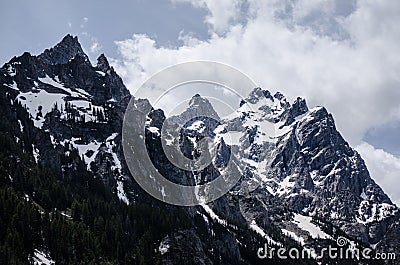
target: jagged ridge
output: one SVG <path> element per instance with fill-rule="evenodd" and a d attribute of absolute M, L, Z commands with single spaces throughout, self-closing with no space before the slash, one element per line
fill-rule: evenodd
<path fill-rule="evenodd" d="M 218 177 L 232 153 L 247 165 L 240 181 L 227 195 L 209 205 L 185 209 L 189 217 L 188 224 L 177 231 L 172 231 L 160 241 L 151 244 L 159 244 L 160 260 L 167 265 L 180 257 L 187 263 L 197 259 L 207 263 L 218 261 L 227 264 L 243 262 L 249 264 L 253 263 L 246 253 L 255 253 L 261 242 L 256 235 L 276 246 L 288 241 L 287 236 L 293 237 L 300 247 L 317 246 L 322 238 L 326 244 L 332 243 L 339 235 L 344 235 L 351 241 L 366 245 L 377 243 L 377 249 L 387 246 L 394 246 L 397 231 L 398 209 L 370 176 L 364 163 L 355 150 L 351 148 L 336 129 L 332 115 L 323 107 L 309 109 L 304 99 L 298 98 L 292 104 L 280 93 L 273 94 L 261 88 L 255 88 L 241 104 L 233 116 L 221 121 L 209 102 L 199 95 L 194 95 L 187 110 L 180 115 L 166 120 L 162 110 L 154 110 L 150 113 L 146 133 L 146 139 L 149 153 L 156 167 L 172 181 L 185 184 L 203 183 Z M 13 121 L 13 131 L 32 131 L 33 146 L 26 150 L 37 158 L 37 164 L 50 165 L 56 170 L 60 170 L 64 181 L 74 179 L 78 171 L 90 172 L 124 202 L 134 204 L 142 200 L 151 205 L 156 205 L 131 179 L 122 155 L 120 131 L 124 112 L 130 97 L 129 92 L 104 55 L 99 56 L 96 66 L 92 66 L 76 37 L 67 35 L 59 44 L 37 56 L 26 53 L 13 59 L 1 68 L 2 97 L 7 97 L 8 102 L 26 105 L 26 112 L 32 124 L 25 120 Z M 185 122 L 176 142 L 188 157 L 196 157 L 201 151 L 196 144 L 204 137 L 213 137 L 216 156 L 211 165 L 201 172 L 190 172 L 178 170 L 170 164 L 162 154 L 160 134 L 163 122 L 178 123 Z M 191 255 L 194 250 L 202 255 Z"/>

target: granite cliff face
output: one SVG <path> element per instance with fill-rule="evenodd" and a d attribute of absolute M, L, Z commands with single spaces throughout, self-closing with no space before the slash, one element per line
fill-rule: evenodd
<path fill-rule="evenodd" d="M 297 98 L 292 104 L 280 93 L 272 94 L 263 88 L 255 88 L 231 116 L 221 119 L 207 99 L 194 95 L 186 111 L 179 115 L 166 118 L 162 110 L 152 110 L 149 115 L 145 133 L 147 150 L 156 168 L 167 178 L 177 183 L 189 185 L 205 183 L 218 177 L 224 170 L 231 156 L 245 164 L 245 169 L 238 183 L 224 196 L 210 204 L 183 208 L 188 220 L 184 227 L 179 227 L 152 243 L 156 250 L 157 262 L 164 264 L 265 264 L 256 256 L 257 250 L 267 242 L 273 246 L 294 246 L 300 249 L 318 249 L 336 242 L 339 237 L 347 238 L 349 244 L 361 248 L 372 247 L 378 251 L 392 251 L 400 255 L 397 242 L 399 215 L 398 209 L 371 177 L 360 155 L 347 143 L 336 129 L 334 119 L 324 107 L 308 108 L 305 99 Z M 75 37 L 67 35 L 59 44 L 37 56 L 27 53 L 13 58 L 0 69 L 1 96 L 5 103 L 4 107 L 12 110 L 14 104 L 21 104 L 27 119 L 10 118 L 8 122 L 13 129 L 11 135 L 20 142 L 27 129 L 32 143 L 26 152 L 35 157 L 36 163 L 59 171 L 62 176 L 61 182 L 76 179 L 75 175 L 85 172 L 100 180 L 121 201 L 132 207 L 139 202 L 152 207 L 169 208 L 147 196 L 131 177 L 122 153 L 121 134 L 123 117 L 131 96 L 122 81 L 104 55 L 100 55 L 94 67 Z M 193 159 L 207 151 L 199 144 L 204 137 L 212 139 L 210 151 L 215 154 L 213 162 L 200 172 L 186 171 L 175 167 L 163 153 L 161 141 L 162 125 L 169 124 L 174 132 L 171 143 L 177 145 L 187 158 Z M 147 104 L 146 100 L 135 99 L 137 108 Z M 305 260 L 303 264 L 315 264 L 315 260 Z M 322 260 L 328 264 L 338 264 L 331 260 Z"/>

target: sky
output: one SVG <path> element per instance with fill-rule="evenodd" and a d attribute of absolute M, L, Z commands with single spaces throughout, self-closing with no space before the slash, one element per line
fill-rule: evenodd
<path fill-rule="evenodd" d="M 193 8 L 188 2 L 177 5 L 167 0 L 120 0 L 116 3 L 109 1 L 104 1 L 100 4 L 95 0 L 85 1 L 74 0 L 62 1 L 45 0 L 35 1 L 14 0 L 12 1 L 0 0 L 0 28 L 2 42 L 0 52 L 0 64 L 2 65 L 14 56 L 19 55 L 26 51 L 36 54 L 40 53 L 45 49 L 53 46 L 58 42 L 68 33 L 76 35 L 88 54 L 93 63 L 101 52 L 110 57 L 118 56 L 118 50 L 114 41 L 129 38 L 134 34 L 144 34 L 157 40 L 157 46 L 176 47 L 183 42 L 178 39 L 180 34 L 196 32 L 196 37 L 205 38 L 208 34 L 208 26 L 202 23 L 203 17 L 207 14 L 206 10 Z"/>
<path fill-rule="evenodd" d="M 0 53 L 0 64 L 6 63 L 12 56 L 28 51 L 37 54 L 56 43 L 67 33 L 77 35 L 93 64 L 100 53 L 105 53 L 132 93 L 150 76 L 167 66 L 192 60 L 211 60 L 228 64 L 247 74 L 260 86 L 273 92 L 280 91 L 292 100 L 298 96 L 305 97 L 310 107 L 321 105 L 326 107 L 333 115 L 340 132 L 363 157 L 372 176 L 399 206 L 400 204 L 400 191 L 396 188 L 400 177 L 400 29 L 400 1 L 352 0 L 191 0 L 123 0 L 116 2 L 81 1 L 75 0 L 54 2 L 50 0 L 34 1 L 2 1 L 0 5 L 0 31 L 2 38 Z"/>

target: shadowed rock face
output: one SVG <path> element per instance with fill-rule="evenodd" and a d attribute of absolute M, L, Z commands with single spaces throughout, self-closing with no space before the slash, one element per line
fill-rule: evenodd
<path fill-rule="evenodd" d="M 3 89 L 9 89 L 8 84 L 15 84 L 15 89 L 11 90 L 17 100 L 27 107 L 28 112 L 34 121 L 35 127 L 44 131 L 45 136 L 37 137 L 42 144 L 38 147 L 41 153 L 41 161 L 50 163 L 56 168 L 60 168 L 68 175 L 68 168 L 75 168 L 77 161 L 63 165 L 58 157 L 69 148 L 77 148 L 80 157 L 84 159 L 87 164 L 87 168 L 103 179 L 106 184 L 112 188 L 117 186 L 116 180 L 127 179 L 127 173 L 123 172 L 121 163 L 122 157 L 121 138 L 120 134 L 124 112 L 131 96 L 121 79 L 109 64 L 107 59 L 103 54 L 99 56 L 96 66 L 92 66 L 76 37 L 67 34 L 55 47 L 46 50 L 38 56 L 34 56 L 26 52 L 19 57 L 15 57 L 1 68 Z M 46 141 L 50 135 L 52 142 Z"/>
<path fill-rule="evenodd" d="M 297 229 L 285 214 L 295 213 L 313 217 L 342 231 L 350 238 L 354 238 L 368 244 L 375 244 L 385 237 L 391 223 L 398 218 L 398 209 L 370 176 L 364 162 L 358 153 L 347 143 L 336 129 L 334 120 L 324 107 L 308 108 L 304 99 L 298 98 L 291 105 L 280 92 L 273 96 L 269 92 L 257 87 L 241 105 L 237 118 L 221 121 L 217 124 L 208 124 L 200 114 L 198 119 L 192 119 L 183 130 L 181 148 L 187 154 L 197 154 L 196 141 L 200 141 L 205 136 L 214 138 L 217 155 L 209 175 L 218 176 L 222 165 L 226 164 L 233 150 L 235 156 L 240 160 L 249 162 L 244 176 L 234 188 L 239 196 L 229 196 L 214 203 L 214 207 L 228 216 L 234 217 L 241 216 L 249 223 L 258 219 L 265 224 L 265 229 L 271 226 L 292 231 Z M 196 94 L 189 104 L 188 109 L 179 116 L 173 117 L 168 121 L 178 121 L 190 113 L 205 108 L 209 114 L 215 112 L 209 109 L 209 103 Z M 222 136 L 231 133 L 242 133 L 237 143 L 226 144 Z M 267 132 L 272 125 L 274 132 Z M 307 241 L 312 244 L 313 240 L 309 237 Z M 335 238 L 335 234 L 330 234 L 331 238 Z M 239 205 L 234 204 L 238 199 Z M 286 209 L 279 209 L 284 205 Z M 193 144 L 193 135 L 196 140 Z"/>
<path fill-rule="evenodd" d="M 236 117 L 222 120 L 207 99 L 194 95 L 185 111 L 179 115 L 167 118 L 162 110 L 152 110 L 148 116 L 145 132 L 147 151 L 155 167 L 169 180 L 184 185 L 203 184 L 222 175 L 231 157 L 245 164 L 241 179 L 229 193 L 208 205 L 185 208 L 192 221 L 188 226 L 165 236 L 159 244 L 160 259 L 163 264 L 224 264 L 253 264 L 247 256 L 249 252 L 255 253 L 261 242 L 254 233 L 277 244 L 288 242 L 288 232 L 297 245 L 318 246 L 322 244 L 331 244 L 340 235 L 360 244 L 375 244 L 380 251 L 392 250 L 400 255 L 398 247 L 399 227 L 399 210 L 371 177 L 361 157 L 345 140 L 336 129 L 334 119 L 324 107 L 308 108 L 305 99 L 297 98 L 292 104 L 279 92 L 272 95 L 270 91 L 256 87 L 238 107 Z M 125 110 L 131 97 L 122 80 L 110 65 L 104 54 L 100 55 L 95 66 L 91 64 L 75 36 L 67 35 L 59 44 L 37 56 L 26 53 L 14 58 L 0 69 L 0 84 L 3 96 L 11 97 L 26 106 L 27 115 L 33 122 L 24 126 L 30 130 L 39 154 L 38 163 L 50 165 L 61 172 L 67 181 L 74 178 L 72 169 L 88 170 L 124 201 L 149 201 L 149 205 L 154 205 L 132 178 L 124 160 L 121 142 L 121 128 Z M 216 155 L 209 166 L 198 172 L 179 169 L 168 160 L 161 147 L 162 125 L 167 125 L 173 143 L 190 159 L 198 157 L 204 152 Z M 137 99 L 135 106 L 149 105 L 147 100 Z M 205 148 L 200 142 L 208 137 L 210 145 Z M 20 126 L 14 121 L 15 134 L 19 135 Z M 318 237 L 313 234 L 317 229 L 321 230 Z"/>
<path fill-rule="evenodd" d="M 63 38 L 61 42 L 54 47 L 49 49 L 46 49 L 43 53 L 38 56 L 39 59 L 48 64 L 53 64 L 51 65 L 60 64 L 64 64 L 78 55 L 83 56 L 84 60 L 89 62 L 89 58 L 87 56 L 84 52 L 76 36 L 74 37 L 68 34 Z"/>
<path fill-rule="evenodd" d="M 396 218 L 398 211 L 388 197 L 370 176 L 364 162 L 356 151 L 348 145 L 336 129 L 332 115 L 323 107 L 319 107 L 309 110 L 304 99 L 297 98 L 293 104 L 289 104 L 282 94 L 276 94 L 273 98 L 268 91 L 264 92 L 257 87 L 246 100 L 249 105 L 253 106 L 253 110 L 243 112 L 240 121 L 231 121 L 238 123 L 235 127 L 242 127 L 243 132 L 242 143 L 250 151 L 241 154 L 244 158 L 248 157 L 256 163 L 249 166 L 249 173 L 258 188 L 253 192 L 260 193 L 255 199 L 265 205 L 265 200 L 271 200 L 282 205 L 287 205 L 291 211 L 324 219 L 342 229 L 351 236 L 370 243 L 376 243 L 384 237 L 391 219 Z M 273 135 L 274 139 L 262 137 L 265 120 L 269 121 L 276 125 Z M 264 207 L 264 211 L 274 213 L 273 205 L 271 208 Z M 380 209 L 387 218 L 379 215 L 375 209 Z M 250 214 L 248 221 L 254 219 L 254 214 Z M 246 195 L 254 199 L 254 193 Z M 269 213 L 270 219 L 275 219 L 274 215 Z M 382 224 L 376 230 L 376 222 Z M 247 209 L 251 207 L 242 206 Z"/>

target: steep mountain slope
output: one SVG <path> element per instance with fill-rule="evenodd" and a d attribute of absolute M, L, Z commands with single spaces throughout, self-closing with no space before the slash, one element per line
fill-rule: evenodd
<path fill-rule="evenodd" d="M 104 55 L 100 55 L 94 67 L 74 36 L 67 35 L 59 44 L 37 56 L 26 53 L 12 59 L 0 69 L 1 131 L 1 159 L 0 219 L 4 225 L 0 230 L 1 246 L 1 263 L 25 263 L 29 260 L 50 259 L 60 263 L 95 263 L 108 262 L 118 264 L 265 264 L 294 263 L 315 264 L 314 253 L 311 259 L 281 260 L 275 257 L 267 261 L 257 257 L 257 251 L 267 241 L 271 246 L 311 250 L 334 244 L 338 237 L 345 237 L 351 245 L 363 248 L 373 246 L 379 251 L 391 250 L 397 252 L 399 210 L 373 180 L 359 154 L 349 146 L 336 129 L 333 118 L 324 107 L 309 109 L 304 99 L 299 98 L 292 104 L 280 93 L 274 94 L 256 87 L 232 115 L 221 120 L 207 99 L 194 95 L 186 111 L 177 116 L 166 118 L 162 110 L 152 110 L 146 123 L 146 141 L 147 151 L 155 166 L 167 178 L 180 184 L 200 184 L 215 179 L 223 172 L 231 155 L 246 165 L 239 181 L 229 193 L 214 202 L 194 207 L 176 207 L 157 201 L 141 189 L 132 178 L 123 156 L 121 135 L 123 116 L 131 97 L 121 79 L 110 65 Z M 204 150 L 199 142 L 205 137 L 211 138 L 216 156 L 204 170 L 196 172 L 179 169 L 170 162 L 163 152 L 161 135 L 163 123 L 170 124 L 175 131 L 169 142 L 178 146 L 188 158 L 198 157 Z M 353 259 L 340 262 L 324 258 L 321 262 L 328 264 L 355 264 Z M 137 109 L 149 104 L 146 100 L 135 99 Z M 19 226 L 14 227 L 15 218 L 23 220 Z M 21 238 L 17 248 L 12 237 Z"/>
<path fill-rule="evenodd" d="M 201 152 L 196 143 L 206 136 L 213 137 L 218 151 L 214 164 L 205 170 L 207 182 L 216 177 L 223 169 L 218 161 L 228 160 L 232 151 L 247 164 L 246 171 L 241 179 L 228 195 L 212 203 L 213 207 L 222 217 L 216 218 L 227 225 L 234 220 L 244 220 L 249 226 L 272 242 L 279 244 L 282 235 L 292 237 L 305 248 L 313 248 L 325 244 L 332 244 L 339 237 L 346 237 L 351 244 L 360 244 L 360 248 L 380 245 L 390 233 L 391 224 L 399 218 L 399 210 L 382 190 L 371 178 L 365 165 L 359 154 L 349 146 L 336 129 L 332 116 L 322 106 L 309 110 L 304 99 L 299 98 L 291 105 L 282 94 L 278 93 L 272 96 L 269 91 L 257 88 L 242 103 L 237 111 L 218 124 L 210 122 L 211 118 L 192 119 L 184 125 L 182 137 L 187 140 L 177 140 L 189 158 Z M 192 99 L 204 104 L 203 109 L 208 109 L 209 104 L 206 99 L 199 100 L 197 95 Z M 186 111 L 179 117 L 171 117 L 168 121 L 185 120 Z M 199 184 L 198 177 L 193 176 L 194 182 Z M 160 137 L 158 132 L 152 137 Z M 272 234 L 268 234 L 267 230 L 273 230 Z M 165 163 L 158 167 L 163 168 Z M 188 111 L 192 109 L 190 104 Z"/>
<path fill-rule="evenodd" d="M 250 180 L 259 185 L 257 191 L 267 191 L 265 198 L 273 197 L 286 204 L 295 212 L 322 218 L 340 227 L 348 234 L 372 244 L 377 243 L 384 235 L 384 230 L 375 228 L 383 224 L 386 219 L 395 216 L 398 210 L 383 191 L 371 178 L 366 167 L 359 154 L 349 146 L 336 129 L 333 118 L 324 107 L 317 107 L 309 111 L 304 99 L 299 98 L 291 105 L 279 92 L 272 97 L 268 91 L 256 88 L 238 111 L 239 118 L 227 122 L 229 126 L 233 125 L 242 129 L 243 135 L 240 142 L 242 150 L 242 157 L 249 160 L 249 168 Z M 251 111 L 246 110 L 249 106 Z"/>
<path fill-rule="evenodd" d="M 136 203 L 128 208 L 126 194 L 123 188 L 123 177 L 118 152 L 118 129 L 121 125 L 124 108 L 123 97 L 130 97 L 121 80 L 108 65 L 104 56 L 100 56 L 98 65 L 94 67 L 82 57 L 80 45 L 75 37 L 67 36 L 51 51 L 56 52 L 58 46 L 67 49 L 73 43 L 69 53 L 61 49 L 52 60 L 51 64 L 27 53 L 13 59 L 1 68 L 0 109 L 1 113 L 0 128 L 1 147 L 0 152 L 0 218 L 1 222 L 0 237 L 0 264 L 23 264 L 34 262 L 54 260 L 58 263 L 80 264 L 108 262 L 113 263 L 157 260 L 158 258 L 147 246 L 155 240 L 151 235 L 160 236 L 177 227 L 185 227 L 180 220 L 187 220 L 182 211 L 165 207 L 149 207 L 149 203 Z M 148 227 L 149 220 L 154 220 L 154 215 L 165 220 L 161 225 Z M 57 64 L 59 54 L 69 56 Z M 82 89 L 95 89 L 92 94 Z M 79 83 L 81 87 L 70 85 Z"/>
<path fill-rule="evenodd" d="M 118 180 L 122 180 L 121 163 L 117 155 L 118 131 L 120 131 L 125 107 L 130 98 L 130 94 L 123 84 L 121 79 L 109 65 L 105 56 L 101 55 L 98 59 L 97 66 L 93 67 L 84 53 L 76 37 L 68 35 L 54 47 L 37 56 L 26 53 L 19 57 L 15 57 L 3 67 L 3 85 L 12 89 L 11 94 L 16 95 L 15 100 L 25 107 L 32 119 L 36 128 L 41 129 L 48 133 L 55 148 L 68 144 L 72 148 L 77 149 L 81 158 L 88 164 L 88 168 L 100 175 L 112 187 L 120 187 L 121 196 L 123 196 L 122 185 Z M 53 156 L 44 155 L 53 151 L 38 144 L 38 158 L 59 167 Z M 120 178 L 116 180 L 112 171 L 119 171 Z M 110 165 L 105 165 L 108 160 Z"/>
<path fill-rule="evenodd" d="M 214 240 L 210 240 L 209 231 L 201 214 L 195 209 L 185 209 L 164 204 L 147 195 L 131 178 L 122 155 L 121 136 L 121 127 L 125 109 L 130 99 L 129 93 L 116 73 L 109 65 L 105 56 L 101 54 L 96 66 L 91 66 L 76 37 L 67 35 L 58 45 L 38 56 L 27 53 L 13 58 L 1 68 L 0 78 L 1 120 L 1 147 L 0 218 L 2 225 L 0 232 L 0 264 L 8 264 L 47 261 L 53 260 L 58 263 L 79 264 L 95 263 L 126 264 L 158 264 L 168 257 L 175 263 L 180 262 L 198 264 L 220 263 L 225 264 L 246 263 L 250 259 L 256 259 L 256 251 L 249 251 L 250 244 L 242 258 L 234 237 L 219 224 L 211 224 Z M 165 235 L 174 240 L 175 236 L 185 235 L 186 248 L 179 248 L 180 253 L 185 253 L 184 257 L 172 255 L 173 245 L 166 255 L 157 248 Z M 245 242 L 257 240 L 261 246 L 262 240 L 257 235 L 243 232 Z M 192 241 L 203 251 L 196 254 L 192 253 Z M 225 242 L 233 242 L 233 247 L 228 247 Z M 175 241 L 184 244 L 184 239 Z"/>

